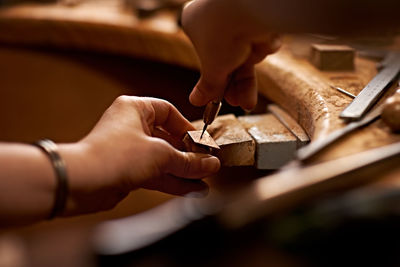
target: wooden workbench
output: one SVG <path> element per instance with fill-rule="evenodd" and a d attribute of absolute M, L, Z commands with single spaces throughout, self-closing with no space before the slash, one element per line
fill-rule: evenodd
<path fill-rule="evenodd" d="M 159 87 L 169 83 L 168 90 L 186 90 L 180 99 L 171 99 L 186 114 L 192 114 L 192 119 L 200 118 L 201 110 L 190 107 L 186 100 L 190 88 L 196 80 L 199 64 L 191 44 L 176 24 L 176 16 L 168 12 L 159 12 L 155 16 L 140 20 L 130 11 L 122 8 L 118 1 L 87 1 L 73 8 L 60 5 L 26 5 L 0 9 L 0 53 L 2 73 L 7 73 L 11 76 L 0 78 L 6 90 L 2 89 L 0 108 L 3 114 L 0 122 L 7 130 L 0 132 L 0 139 L 7 141 L 32 141 L 45 135 L 60 141 L 74 141 L 83 136 L 94 124 L 101 113 L 118 94 L 134 94 L 145 95 L 149 92 L 155 96 L 166 97 L 170 96 L 169 92 L 163 95 Z M 280 52 L 270 56 L 258 66 L 259 90 L 262 95 L 286 109 L 303 127 L 313 141 L 323 138 L 331 132 L 344 126 L 338 115 L 351 100 L 329 86 L 343 86 L 356 95 L 376 73 L 376 62 L 357 57 L 354 72 L 321 72 L 309 63 L 307 59 L 292 53 L 293 38 L 288 38 L 286 44 Z M 346 137 L 317 157 L 312 164 L 339 158 L 373 148 L 400 141 L 400 135 L 393 133 L 379 120 L 370 126 Z M 99 220 L 132 214 L 154 206 L 171 198 L 154 192 L 139 191 L 125 201 L 112 213 L 89 217 L 85 222 L 90 225 Z M 23 229 L 18 231 L 29 233 L 27 239 L 35 237 L 37 232 L 52 227 L 82 224 L 82 219 L 73 218 L 37 225 L 32 230 Z M 378 178 L 380 186 L 399 187 L 400 170 L 399 166 L 388 172 L 383 172 Z M 234 177 L 241 181 L 241 187 L 252 178 L 266 174 L 248 169 L 240 171 L 223 170 L 221 176 L 234 174 L 247 177 Z M 71 106 L 56 106 L 51 113 L 46 110 L 36 113 L 32 110 L 55 99 L 73 103 L 73 113 L 69 113 Z M 162 79 L 144 90 L 131 85 L 138 82 L 128 77 L 132 70 L 139 74 L 133 75 L 143 87 L 149 86 L 152 75 L 161 75 Z M 23 83 L 17 83 L 15 91 L 11 83 L 18 79 L 21 70 L 25 71 Z M 52 113 L 56 109 L 65 115 L 62 125 Z M 227 177 L 222 177 L 214 183 L 216 191 L 227 185 L 219 182 Z M 89 60 L 88 52 L 96 52 L 101 59 Z M 97 103 L 88 103 L 93 94 L 97 94 Z M 77 117 L 81 119 L 80 125 L 73 124 Z M 26 121 L 26 126 L 14 122 L 19 120 Z M 140 64 L 132 63 L 132 59 L 141 59 Z M 38 73 L 38 66 L 48 68 Z M 142 203 L 141 207 L 132 209 L 138 202 Z M 24 101 L 18 103 L 22 95 L 26 96 Z M 165 71 L 171 71 L 174 75 L 165 75 Z M 74 83 L 68 77 L 78 77 Z M 145 70 L 151 73 L 146 78 Z M 38 96 L 40 92 L 45 96 Z"/>

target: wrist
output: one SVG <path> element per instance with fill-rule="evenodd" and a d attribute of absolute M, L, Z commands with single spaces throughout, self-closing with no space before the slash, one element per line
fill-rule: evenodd
<path fill-rule="evenodd" d="M 80 214 L 86 212 L 82 209 L 85 205 L 85 203 L 81 203 L 81 195 L 90 194 L 91 191 L 96 191 L 98 186 L 94 183 L 95 179 L 92 179 L 93 177 L 100 178 L 97 172 L 97 167 L 94 162 L 93 158 L 90 154 L 89 149 L 84 143 L 70 143 L 66 144 L 59 144 L 59 153 L 65 162 L 68 176 L 69 191 L 65 210 L 62 216 L 68 216 Z"/>
<path fill-rule="evenodd" d="M 130 189 L 118 183 L 119 178 L 115 168 L 107 158 L 102 158 L 103 152 L 96 150 L 89 142 L 82 141 L 69 144 L 59 144 L 59 151 L 66 163 L 69 180 L 69 193 L 65 211 L 61 216 L 70 216 L 105 210 L 112 208 L 123 198 L 127 195 Z"/>
<path fill-rule="evenodd" d="M 64 212 L 60 216 L 66 216 L 73 215 L 79 213 L 79 203 L 76 203 L 74 196 L 76 192 L 81 190 L 82 183 L 89 174 L 88 172 L 91 171 L 91 167 L 82 168 L 86 165 L 86 160 L 84 156 L 84 148 L 74 143 L 70 143 L 66 144 L 58 144 L 58 150 L 61 156 L 65 163 L 68 180 L 68 194 Z"/>

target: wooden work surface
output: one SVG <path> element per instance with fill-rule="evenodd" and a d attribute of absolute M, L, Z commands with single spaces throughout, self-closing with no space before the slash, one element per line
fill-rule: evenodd
<path fill-rule="evenodd" d="M 95 51 L 143 58 L 193 69 L 198 69 L 199 64 L 191 44 L 176 24 L 176 16 L 168 12 L 160 12 L 155 16 L 140 21 L 131 10 L 124 9 L 122 1 L 83 1 L 80 5 L 72 8 L 58 4 L 48 5 L 26 5 L 0 9 L 0 42 L 9 44 L 28 45 Z M 312 140 L 316 140 L 345 125 L 337 115 L 350 103 L 351 99 L 332 89 L 331 85 L 345 88 L 353 94 L 357 94 L 371 79 L 377 73 L 376 62 L 357 57 L 354 71 L 346 72 L 320 72 L 305 58 L 292 55 L 289 46 L 285 46 L 277 54 L 269 56 L 258 67 L 260 93 L 284 108 L 302 125 Z M 332 149 L 332 155 L 322 157 L 328 159 L 399 141 L 400 137 L 391 133 L 382 123 L 378 122 L 364 131 L 360 131 L 352 137 L 346 139 Z"/>
<path fill-rule="evenodd" d="M 376 67 L 376 62 L 367 59 L 357 58 L 355 64 L 355 70 L 347 72 L 322 72 L 316 69 L 306 58 L 294 57 L 288 47 L 284 47 L 279 53 L 270 56 L 258 66 L 259 74 L 260 92 L 286 109 L 299 123 L 307 132 L 312 140 L 317 140 L 346 125 L 339 116 L 342 110 L 351 102 L 351 98 L 335 90 L 331 86 L 341 87 L 356 95 L 360 92 L 363 88 L 374 76 L 377 72 Z M 364 130 L 360 130 L 339 142 L 317 160 L 335 158 L 400 141 L 400 135 L 391 133 L 390 129 L 379 121 Z M 389 90 L 389 95 L 394 90 Z"/>
<path fill-rule="evenodd" d="M 59 48 L 63 51 L 92 51 L 109 55 L 121 55 L 126 57 L 146 59 L 178 66 L 194 70 L 198 69 L 199 65 L 194 51 L 188 40 L 176 24 L 176 17 L 167 12 L 160 12 L 155 16 L 140 21 L 131 11 L 125 10 L 118 1 L 86 1 L 82 4 L 72 8 L 56 4 L 42 5 L 24 5 L 0 9 L 0 43 L 4 45 L 31 47 Z M 287 43 L 279 53 L 270 56 L 257 67 L 260 93 L 287 110 L 305 129 L 312 141 L 326 137 L 330 132 L 345 126 L 338 116 L 345 106 L 350 103 L 351 99 L 332 89 L 331 85 L 345 88 L 354 94 L 358 93 L 377 72 L 375 61 L 357 57 L 354 72 L 321 72 L 311 65 L 306 58 L 293 55 L 290 44 L 295 41 L 289 38 Z M 400 135 L 391 133 L 387 126 L 379 120 L 371 125 L 344 138 L 315 159 L 314 163 L 338 158 L 388 144 L 400 141 Z M 130 92 L 121 88 L 125 84 L 110 82 L 104 83 L 100 74 L 96 83 L 106 87 L 103 92 L 113 92 L 104 97 L 101 105 L 96 106 L 96 112 L 88 118 L 84 127 L 72 137 L 62 133 L 60 140 L 69 140 L 76 139 L 92 126 L 102 110 L 117 94 Z M 170 197 L 144 193 L 140 190 L 138 199 L 122 203 L 116 213 L 104 218 L 124 216 L 138 212 L 128 208 L 140 201 L 140 195 L 147 199 L 156 199 L 144 205 L 146 209 L 171 198 Z M 232 182 L 232 176 L 257 176 L 251 173 L 255 171 L 247 169 L 240 171 L 224 169 L 221 173 L 222 178 L 213 182 L 217 191 L 224 191 Z M 400 166 L 382 176 L 377 186 L 400 186 Z M 32 240 L 38 232 L 55 224 L 45 223 L 36 227 L 37 232 L 29 232 L 27 241 Z M 58 222 L 61 227 L 70 222 L 79 221 L 78 217 Z M 89 217 L 88 224 L 100 220 Z M 179 78 L 181 72 L 177 71 L 173 77 Z M 76 261 L 74 266 L 87 266 Z M 29 137 L 23 136 L 19 140 L 27 141 Z M 10 135 L 4 140 L 13 140 Z M 187 98 L 187 92 L 181 97 Z M 77 69 L 70 65 L 69 69 Z M 77 98 L 73 95 L 71 101 Z M 75 231 L 75 235 L 81 234 Z M 44 264 L 40 266 L 52 266 Z"/>

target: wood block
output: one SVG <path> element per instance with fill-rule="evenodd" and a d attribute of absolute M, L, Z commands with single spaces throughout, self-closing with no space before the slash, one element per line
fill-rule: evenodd
<path fill-rule="evenodd" d="M 348 46 L 344 45 L 336 45 L 316 44 L 311 45 L 311 63 L 319 69 L 329 71 L 343 71 L 354 70 L 354 61 L 355 53 L 354 49 Z"/>
<path fill-rule="evenodd" d="M 207 130 L 220 148 L 215 154 L 220 159 L 222 166 L 250 166 L 254 164 L 255 148 L 255 142 L 243 127 L 236 117 L 232 113 L 227 115 L 218 116 L 212 124 L 208 126 Z M 202 129 L 203 125 L 203 121 L 194 121 L 193 124 L 197 129 Z"/>
<path fill-rule="evenodd" d="M 297 139 L 297 148 L 299 148 L 303 146 L 308 144 L 310 141 L 309 137 L 300 125 L 284 110 L 282 108 L 275 104 L 270 104 L 267 108 Z"/>
<path fill-rule="evenodd" d="M 202 130 L 197 130 L 199 131 L 188 131 L 183 140 L 183 141 L 185 145 L 186 151 L 211 154 L 216 150 L 217 150 L 221 149 L 219 147 L 214 140 L 209 134 L 206 130 L 201 139 Z"/>
<path fill-rule="evenodd" d="M 261 115 L 252 115 L 242 116 L 238 118 L 239 120 L 256 142 L 256 167 L 259 169 L 278 169 L 291 160 L 295 158 L 295 156 L 297 145 L 297 138 L 282 124 L 279 121 L 273 114 L 263 114 Z"/>

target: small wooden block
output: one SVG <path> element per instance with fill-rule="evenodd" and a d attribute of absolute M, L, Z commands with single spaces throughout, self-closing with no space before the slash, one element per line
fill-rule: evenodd
<path fill-rule="evenodd" d="M 264 114 L 260 115 L 252 115 L 242 116 L 238 118 L 242 125 L 247 129 L 249 133 L 254 139 L 256 143 L 256 167 L 259 169 L 278 169 L 291 160 L 295 158 L 295 156 L 297 145 L 297 138 L 283 125 L 279 121 L 273 114 Z"/>
<path fill-rule="evenodd" d="M 303 146 L 308 144 L 310 141 L 309 137 L 300 125 L 284 110 L 282 108 L 275 104 L 271 104 L 266 108 L 291 132 L 297 139 L 297 148 L 299 148 Z"/>
<path fill-rule="evenodd" d="M 200 131 L 188 131 L 188 134 L 194 142 L 194 143 L 210 147 L 214 149 L 221 149 L 207 131 L 204 131 L 204 134 L 202 130 Z"/>
<path fill-rule="evenodd" d="M 355 50 L 349 46 L 343 45 L 335 45 L 317 44 L 313 44 L 311 47 L 310 62 L 320 70 L 333 71 L 345 71 L 354 70 L 354 66 Z"/>
<path fill-rule="evenodd" d="M 243 127 L 236 117 L 232 114 L 217 116 L 212 124 L 208 126 L 207 130 L 220 148 L 215 154 L 220 159 L 222 166 L 250 166 L 254 164 L 255 148 L 255 142 Z M 197 129 L 202 129 L 204 122 L 199 120 L 192 123 Z"/>
<path fill-rule="evenodd" d="M 186 151 L 211 154 L 212 153 L 216 150 L 217 150 L 221 149 L 219 147 L 214 140 L 209 134 L 206 130 L 201 139 L 202 130 L 197 130 L 199 131 L 188 131 L 183 140 L 183 141 L 185 145 Z"/>

